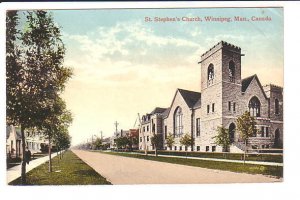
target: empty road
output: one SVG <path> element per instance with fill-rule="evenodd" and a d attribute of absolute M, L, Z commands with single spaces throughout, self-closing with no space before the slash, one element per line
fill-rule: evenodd
<path fill-rule="evenodd" d="M 113 184 L 186 184 L 209 183 L 249 183 L 272 182 L 280 182 L 283 180 L 261 175 L 255 175 L 240 173 L 209 169 L 161 162 L 125 157 L 105 154 L 80 150 L 72 150 L 75 154 L 100 174 Z"/>

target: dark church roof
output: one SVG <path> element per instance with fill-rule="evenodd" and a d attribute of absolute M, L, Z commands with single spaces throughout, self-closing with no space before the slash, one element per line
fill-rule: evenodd
<path fill-rule="evenodd" d="M 168 108 L 162 113 L 163 117 L 164 118 L 168 116 L 170 109 L 170 107 Z"/>
<path fill-rule="evenodd" d="M 201 93 L 192 91 L 190 91 L 182 89 L 178 89 L 178 90 L 187 104 L 189 108 L 193 108 L 196 103 L 198 102 L 201 97 Z"/>
<path fill-rule="evenodd" d="M 242 92 L 245 92 L 248 87 L 253 79 L 255 79 L 253 78 L 258 76 L 255 74 L 246 78 L 242 79 Z"/>
<path fill-rule="evenodd" d="M 256 74 L 253 75 L 246 78 L 242 79 L 242 92 L 245 92 L 248 87 L 253 79 L 255 78 L 256 79 L 261 90 L 263 94 L 266 99 L 268 98 L 266 95 L 265 91 L 264 91 L 262 86 Z"/>
<path fill-rule="evenodd" d="M 163 108 L 157 107 L 149 114 L 156 114 L 166 112 L 164 111 L 168 108 Z"/>

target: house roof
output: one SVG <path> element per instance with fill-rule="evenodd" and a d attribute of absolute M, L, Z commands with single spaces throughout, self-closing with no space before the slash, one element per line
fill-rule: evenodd
<path fill-rule="evenodd" d="M 150 113 L 151 115 L 154 114 L 162 113 L 168 108 L 163 108 L 157 107 Z"/>
<path fill-rule="evenodd" d="M 178 89 L 178 90 L 187 104 L 189 108 L 193 108 L 195 104 L 199 101 L 201 97 L 201 93 L 193 91 L 186 90 L 182 89 Z"/>

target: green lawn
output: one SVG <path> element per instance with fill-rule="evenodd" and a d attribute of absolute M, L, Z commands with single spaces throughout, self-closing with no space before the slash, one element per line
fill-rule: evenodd
<path fill-rule="evenodd" d="M 149 160 L 164 162 L 179 164 L 200 167 L 205 168 L 222 170 L 242 173 L 259 174 L 275 176 L 276 178 L 283 177 L 283 167 L 279 166 L 254 165 L 254 164 L 232 163 L 228 162 L 212 161 L 200 160 L 181 158 L 158 157 L 152 156 L 147 156 L 139 154 L 122 153 L 112 152 L 102 152 L 108 154 L 121 156 L 130 157 Z"/>
<path fill-rule="evenodd" d="M 243 159 L 244 154 L 242 153 L 234 153 L 214 152 L 196 152 L 174 151 L 158 150 L 158 154 L 161 155 L 169 155 L 182 156 L 186 156 L 186 152 L 188 157 L 193 157 L 206 158 L 225 159 L 225 155 L 226 155 L 226 159 L 233 160 L 239 160 Z M 274 162 L 283 163 L 283 154 L 257 154 L 251 153 L 253 154 L 247 154 L 247 156 L 246 160 L 251 161 L 270 162 Z M 154 151 L 148 151 L 148 154 L 154 154 Z M 143 153 L 145 152 L 139 150 L 138 153 Z"/>
<path fill-rule="evenodd" d="M 62 159 L 60 161 L 58 157 L 53 158 L 53 172 L 51 173 L 48 172 L 48 162 L 39 166 L 31 171 L 27 173 L 27 185 L 95 185 L 112 184 L 105 179 L 105 178 L 101 176 L 89 166 L 85 163 L 72 152 L 70 151 L 66 151 Z M 10 182 L 9 185 L 21 185 L 21 179 L 19 178 L 14 181 Z"/>

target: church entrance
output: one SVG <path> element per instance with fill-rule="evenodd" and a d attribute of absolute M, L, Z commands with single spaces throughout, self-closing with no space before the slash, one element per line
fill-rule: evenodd
<path fill-rule="evenodd" d="M 236 127 L 234 123 L 231 123 L 229 126 L 229 133 L 230 141 L 232 144 L 235 140 L 235 135 Z"/>

